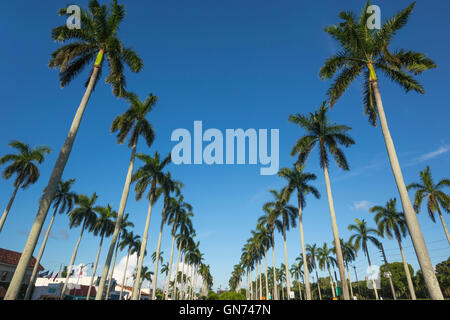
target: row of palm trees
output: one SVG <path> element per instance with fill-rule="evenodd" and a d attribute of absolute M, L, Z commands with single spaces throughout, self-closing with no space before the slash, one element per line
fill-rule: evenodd
<path fill-rule="evenodd" d="M 424 54 L 404 49 L 392 51 L 391 44 L 394 37 L 399 30 L 406 25 L 416 3 L 414 3 L 384 22 L 380 29 L 368 29 L 367 22 L 370 16 L 367 11 L 371 1 L 367 1 L 362 13 L 358 16 L 350 11 L 341 12 L 339 16 L 342 21 L 338 24 L 329 26 L 324 29 L 339 45 L 339 51 L 327 59 L 319 74 L 322 80 L 335 78 L 327 93 L 327 99 L 317 111 L 308 115 L 296 114 L 289 117 L 290 122 L 296 124 L 307 132 L 294 145 L 290 156 L 298 156 L 294 170 L 299 176 L 303 171 L 303 167 L 314 148 L 318 148 L 320 159 L 319 166 L 323 169 L 329 206 L 336 257 L 344 299 L 350 298 L 345 276 L 344 259 L 337 226 L 329 173 L 329 161 L 331 156 L 342 170 L 349 170 L 349 165 L 340 146 L 349 147 L 356 142 L 346 133 L 352 128 L 347 126 L 331 123 L 327 116 L 328 109 L 334 106 L 350 85 L 362 74 L 363 80 L 363 101 L 364 111 L 369 117 L 369 123 L 375 127 L 379 119 L 390 163 L 402 204 L 405 220 L 424 278 L 427 289 L 432 299 L 442 300 L 443 296 L 436 277 L 427 247 L 416 216 L 416 212 L 420 204 L 421 195 L 416 195 L 415 208 L 411 204 L 385 114 L 380 91 L 378 73 L 382 74 L 402 87 L 406 92 L 413 91 L 424 94 L 423 86 L 413 77 L 429 69 L 436 68 L 436 64 Z M 299 205 L 297 209 L 288 204 L 290 193 L 287 188 L 281 192 L 271 191 L 276 199 L 276 205 L 271 204 L 262 208 L 267 212 L 263 219 L 269 234 L 273 235 L 274 227 L 282 231 L 285 241 L 285 233 L 294 222 L 293 212 L 298 209 L 302 252 L 305 256 L 302 226 L 302 213 L 304 197 L 297 191 Z M 261 250 L 247 248 L 248 242 L 244 249 L 241 262 L 247 272 L 251 270 L 253 261 Z M 449 206 L 448 195 L 437 194 L 429 199 L 440 199 L 443 208 L 448 212 Z M 311 299 L 309 277 L 305 276 L 305 282 L 307 299 Z M 429 210 L 439 212 L 437 200 L 431 200 Z M 290 285 L 288 280 L 287 290 L 289 294 Z M 304 267 L 304 272 L 308 273 L 308 268 Z M 285 242 L 285 260 L 287 261 Z M 285 276 L 289 279 L 288 271 Z"/>
<path fill-rule="evenodd" d="M 305 287 L 304 294 L 307 300 L 309 289 L 305 285 L 309 282 L 305 276 L 315 270 L 318 298 L 322 300 L 318 271 L 327 271 L 329 279 L 332 297 L 336 298 L 337 279 L 334 283 L 331 268 L 337 267 L 336 246 L 329 248 L 326 242 L 320 248 L 315 244 L 306 246 L 306 250 L 295 259 L 296 263 L 292 264 L 288 272 L 285 263 L 281 264 L 280 268 L 266 266 L 265 273 L 261 272 L 261 261 L 267 254 L 267 250 L 263 244 L 265 239 L 267 244 L 274 250 L 271 234 L 266 234 L 260 223 L 257 223 L 257 231 L 252 231 L 252 236 L 244 246 L 243 252 L 240 263 L 234 266 L 229 283 L 230 289 L 235 290 L 240 287 L 243 276 L 247 275 L 247 298 L 252 299 L 260 299 L 264 296 L 269 298 L 269 292 L 273 292 L 273 297 L 279 300 L 281 291 L 281 300 L 285 297 L 282 283 L 286 283 L 286 294 L 288 298 L 291 285 L 289 281 L 289 275 L 297 281 L 300 298 L 303 300 L 301 286 Z M 398 211 L 396 207 L 396 199 L 392 198 L 383 206 L 374 206 L 370 208 L 370 212 L 375 214 L 373 218 L 377 226 L 376 230 L 369 227 L 364 219 L 354 219 L 355 223 L 348 226 L 348 230 L 353 232 L 348 241 L 340 240 L 347 275 L 344 281 L 348 281 L 351 295 L 354 296 L 350 273 L 349 265 L 357 259 L 357 252 L 361 249 L 367 258 L 375 299 L 380 299 L 376 286 L 368 246 L 370 242 L 384 253 L 381 238 L 395 239 L 398 244 L 406 277 L 409 294 L 412 300 L 416 300 L 416 295 L 408 264 L 403 250 L 402 241 L 408 234 L 408 230 L 404 213 Z M 393 300 L 397 299 L 395 288 L 390 277 L 389 278 Z M 430 171 L 428 166 L 421 174 L 423 178 Z M 252 281 L 252 272 L 256 269 L 255 281 Z M 439 183 L 444 184 L 449 182 L 445 179 Z M 418 191 L 415 198 L 423 195 Z M 298 280 L 302 278 L 302 286 Z M 283 223 L 279 220 L 276 224 Z M 281 290 L 276 288 L 281 285 Z M 427 201 L 433 201 L 432 197 Z"/>
<path fill-rule="evenodd" d="M 59 69 L 60 85 L 65 88 L 85 67 L 94 62 L 84 95 L 76 113 L 65 142 L 60 151 L 49 180 L 39 203 L 39 209 L 4 300 L 17 299 L 23 279 L 51 205 L 56 199 L 64 170 L 70 155 L 85 109 L 106 62 L 109 68 L 109 73 L 105 82 L 111 85 L 114 96 L 125 99 L 130 105 L 129 109 L 114 119 L 110 131 L 117 134 L 118 144 L 124 144 L 127 140 L 131 153 L 124 186 L 118 211 L 114 215 L 114 227 L 109 226 L 106 232 L 101 228 L 96 231 L 104 237 L 110 234 L 111 240 L 96 296 L 97 301 L 108 297 L 106 283 L 108 277 L 110 286 L 119 244 L 127 236 L 125 211 L 131 184 L 136 183 L 135 191 L 138 200 L 148 191 L 149 206 L 146 223 L 139 250 L 136 277 L 133 288 L 132 299 L 137 299 L 139 295 L 144 254 L 146 248 L 152 207 L 161 195 L 165 198 L 156 256 L 155 272 L 158 268 L 163 226 L 167 223 L 172 226 L 172 241 L 179 240 L 178 253 L 182 252 L 183 260 L 195 264 L 197 270 L 201 265 L 201 256 L 197 245 L 192 238 L 195 233 L 191 224 L 191 207 L 183 202 L 183 198 L 180 194 L 181 183 L 172 180 L 169 173 L 164 173 L 163 169 L 170 161 L 170 157 L 161 159 L 157 152 L 153 157 L 136 152 L 141 137 L 149 148 L 154 140 L 154 130 L 146 118 L 157 102 L 157 97 L 150 93 L 143 102 L 135 94 L 125 90 L 124 64 L 133 72 L 137 73 L 143 69 L 143 62 L 137 53 L 122 43 L 117 34 L 119 26 L 125 17 L 125 5 L 119 5 L 117 0 L 113 0 L 110 6 L 101 5 L 95 0 L 90 0 L 87 10 L 81 10 L 81 29 L 68 29 L 65 25 L 52 29 L 52 39 L 64 45 L 51 54 L 49 67 Z M 38 176 L 33 166 L 27 167 L 19 160 L 3 156 L 1 164 L 13 160 L 13 168 L 5 174 L 6 179 L 14 173 L 18 173 L 14 186 L 15 190 L 10 202 L 2 218 L 2 227 L 19 187 L 25 188 L 36 181 Z M 95 193 L 91 198 L 79 196 L 77 200 L 80 205 L 78 209 L 91 213 L 81 218 L 71 219 L 71 226 L 82 225 L 80 237 L 77 243 L 69 268 L 73 265 L 80 239 L 85 229 L 93 225 L 92 211 L 98 213 L 99 209 L 92 206 L 96 199 Z M 27 150 L 28 163 L 42 162 L 45 154 L 51 152 L 47 147 Z M 136 157 L 145 163 L 135 174 L 133 174 Z M 155 298 L 158 271 L 154 273 L 152 298 Z M 14 141 L 11 145 L 21 150 L 24 146 Z M 205 273 L 208 285 L 212 285 L 212 278 Z M 21 172 L 29 172 L 28 180 L 21 176 Z M 69 15 L 63 8 L 60 15 Z M 172 244 L 171 263 L 174 252 Z M 42 254 L 45 245 L 41 248 Z M 175 197 L 170 196 L 175 192 Z M 111 267 L 114 254 L 114 261 Z"/>
<path fill-rule="evenodd" d="M 162 228 L 166 223 L 171 226 L 172 244 L 170 265 L 167 270 L 167 275 L 170 279 L 175 239 L 184 235 L 186 239 L 180 240 L 179 251 L 184 240 L 185 245 L 183 249 L 188 252 L 188 261 L 202 270 L 209 287 L 212 285 L 212 279 L 208 268 L 201 263 L 201 259 L 194 259 L 194 257 L 203 255 L 198 251 L 198 243 L 194 246 L 191 238 L 194 231 L 192 225 L 192 206 L 185 202 L 180 192 L 182 184 L 171 180 L 170 173 L 163 175 L 162 170 L 170 160 L 170 156 L 161 162 L 157 152 L 153 158 L 139 153 L 138 158 L 144 160 L 144 165 L 132 176 L 132 181 L 136 181 L 136 199 L 141 199 L 146 188 L 155 176 L 157 182 L 150 191 L 149 196 L 154 196 L 150 204 L 154 204 L 160 195 L 164 195 L 165 202 L 157 250 L 152 257 L 156 264 L 154 269 L 158 271 L 158 262 L 163 260 L 160 254 Z M 100 254 L 104 239 L 113 233 L 117 214 L 110 205 L 103 207 L 96 205 L 98 197 L 95 192 L 91 197 L 71 191 L 76 179 L 71 179 L 60 182 L 53 203 L 54 211 L 42 243 L 25 297 L 27 299 L 31 298 L 32 288 L 37 276 L 38 267 L 42 257 L 57 213 L 68 213 L 70 221 L 70 228 L 81 226 L 81 230 L 70 261 L 62 293 L 64 293 L 73 267 L 81 240 L 85 231 L 92 232 L 96 236 L 100 236 L 100 242 L 93 268 L 87 299 L 89 299 L 92 285 L 97 268 Z M 28 185 L 37 181 L 39 174 L 38 166 L 34 163 L 36 156 L 30 157 L 31 149 L 35 153 L 46 148 L 38 147 L 33 149 L 22 142 L 14 141 L 9 145 L 17 149 L 18 154 L 9 154 L 0 158 L 1 163 L 10 163 L 4 171 L 5 178 L 9 178 L 15 174 L 16 178 L 14 182 L 15 191 L 17 191 L 17 186 Z M 126 264 L 126 270 L 130 254 L 141 253 L 142 243 L 139 237 L 127 229 L 135 225 L 129 221 L 129 213 L 122 218 L 120 242 L 116 245 L 113 266 L 106 293 L 108 298 L 111 287 L 111 282 L 118 250 L 128 249 Z M 170 191 L 176 190 L 178 198 L 170 197 Z M 142 286 L 141 276 L 136 276 L 138 287 Z M 156 271 L 153 291 L 156 292 L 157 271 Z M 147 224 L 144 234 L 145 240 L 148 236 L 148 225 Z M 141 264 L 141 274 L 148 278 L 147 272 L 142 272 Z M 143 262 L 143 256 L 139 255 L 139 263 Z M 168 296 L 168 288 L 166 288 L 166 299 Z M 12 204 L 12 198 L 10 203 L 7 214 Z M 43 156 L 38 158 L 42 163 Z"/>

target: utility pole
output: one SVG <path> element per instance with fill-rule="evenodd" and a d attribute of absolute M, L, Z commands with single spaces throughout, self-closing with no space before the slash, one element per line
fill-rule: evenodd
<path fill-rule="evenodd" d="M 359 283 L 357 275 L 356 268 L 357 267 L 353 266 L 354 270 L 357 283 L 359 296 L 361 297 L 361 295 Z"/>
<path fill-rule="evenodd" d="M 392 278 L 392 274 L 389 269 L 389 265 L 386 257 L 383 245 L 380 242 L 380 247 L 379 247 L 383 257 L 385 263 L 386 269 L 385 275 L 389 280 L 390 285 L 394 301 L 395 300 L 397 300 L 394 286 L 393 285 Z"/>

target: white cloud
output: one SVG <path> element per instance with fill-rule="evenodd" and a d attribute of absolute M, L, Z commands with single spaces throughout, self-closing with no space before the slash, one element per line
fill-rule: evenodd
<path fill-rule="evenodd" d="M 351 207 L 352 210 L 359 211 L 368 211 L 371 206 L 373 206 L 373 203 L 367 200 L 362 200 L 360 201 L 354 201 L 352 206 Z"/>
<path fill-rule="evenodd" d="M 436 150 L 423 154 L 415 158 L 408 163 L 408 165 L 413 165 L 418 164 L 425 161 L 433 159 L 442 155 L 450 151 L 450 147 L 447 145 L 443 145 Z"/>
<path fill-rule="evenodd" d="M 135 252 L 135 254 L 129 256 L 128 264 L 126 270 L 125 269 L 127 256 L 125 256 L 121 258 L 119 263 L 115 266 L 114 270 L 113 277 L 117 282 L 118 284 L 122 284 L 123 276 L 125 272 L 125 274 L 126 279 L 125 284 L 128 286 L 132 286 L 133 282 L 133 278 L 132 276 L 134 272 L 137 265 L 137 255 Z"/>

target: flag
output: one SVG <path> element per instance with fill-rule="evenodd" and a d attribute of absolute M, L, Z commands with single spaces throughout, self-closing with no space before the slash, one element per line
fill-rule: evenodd
<path fill-rule="evenodd" d="M 40 277 L 44 277 L 48 276 L 49 272 L 50 271 L 44 271 L 46 272 L 42 272 L 37 276 Z"/>
<path fill-rule="evenodd" d="M 59 272 L 58 271 L 53 279 L 53 283 L 58 276 L 59 276 Z"/>
<path fill-rule="evenodd" d="M 51 272 L 51 273 L 48 277 L 48 279 L 51 279 L 53 275 L 53 272 Z"/>

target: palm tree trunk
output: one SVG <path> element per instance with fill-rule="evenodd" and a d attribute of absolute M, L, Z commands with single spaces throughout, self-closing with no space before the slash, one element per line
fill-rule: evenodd
<path fill-rule="evenodd" d="M 264 253 L 265 259 L 265 286 L 266 298 L 267 300 L 269 295 L 268 280 L 268 275 L 267 258 L 267 247 L 265 247 L 265 255 Z"/>
<path fill-rule="evenodd" d="M 117 256 L 118 251 L 119 247 L 119 242 L 122 235 L 122 230 L 119 234 L 119 236 L 117 239 L 115 247 L 115 251 L 114 255 L 113 262 L 109 278 L 108 283 L 107 289 L 105 297 L 105 300 L 109 300 L 110 291 L 112 283 L 114 272 Z"/>
<path fill-rule="evenodd" d="M 184 300 L 185 294 L 185 283 L 184 278 L 185 274 L 184 272 L 185 266 L 186 254 L 185 252 L 183 256 L 183 260 L 182 264 L 183 264 L 182 268 L 181 281 L 180 296 L 180 300 Z"/>
<path fill-rule="evenodd" d="M 47 186 L 40 200 L 38 212 L 34 221 L 26 243 L 5 296 L 3 300 L 15 300 L 19 293 L 26 271 L 28 267 L 49 209 L 57 190 L 58 183 L 61 179 L 63 172 L 70 155 L 80 124 L 85 110 L 90 97 L 99 74 L 103 57 L 103 50 L 100 50 L 88 85 L 82 100 L 78 108 L 65 142 L 61 149 L 57 160 L 53 169 Z"/>
<path fill-rule="evenodd" d="M 279 300 L 278 297 L 278 292 L 277 283 L 276 272 L 275 255 L 275 248 L 274 235 L 272 230 L 272 241 L 273 247 L 272 245 L 273 261 L 273 277 L 274 287 L 273 291 L 274 295 L 274 300 Z"/>
<path fill-rule="evenodd" d="M 158 274 L 159 258 L 160 254 L 161 242 L 162 235 L 164 224 L 164 220 L 162 220 L 161 223 L 159 235 L 158 239 L 156 255 L 155 268 L 153 285 L 152 298 L 152 300 L 155 300 L 156 295 L 156 291 Z"/>
<path fill-rule="evenodd" d="M 174 279 L 173 295 L 172 298 L 173 300 L 177 300 L 177 282 L 179 266 L 179 262 L 181 250 L 182 241 L 180 241 L 180 243 L 178 247 L 177 261 L 176 266 L 176 271 Z"/>
<path fill-rule="evenodd" d="M 115 245 L 118 238 L 122 223 L 122 221 L 127 201 L 130 188 L 131 180 L 134 167 L 135 157 L 138 139 L 137 137 L 135 144 L 133 146 L 128 169 L 125 183 L 122 194 L 117 217 L 114 231 L 103 271 L 97 291 L 96 300 L 103 300 L 103 293 L 105 286 L 106 279 L 108 275 L 111 261 L 113 254 Z"/>
<path fill-rule="evenodd" d="M 315 271 L 317 280 L 318 292 L 319 296 L 319 300 L 322 300 L 321 291 L 320 287 L 319 278 L 316 266 L 315 268 Z"/>
<path fill-rule="evenodd" d="M 262 280 L 261 265 L 260 260 L 258 264 L 259 266 L 259 283 L 260 287 L 259 294 L 259 299 L 261 299 L 263 294 L 262 293 Z"/>
<path fill-rule="evenodd" d="M 138 285 L 140 281 L 144 258 L 147 245 L 148 236 L 152 210 L 153 201 L 154 197 L 154 186 L 155 182 L 153 179 L 152 184 L 152 188 L 150 192 L 150 197 L 149 204 L 144 232 L 139 253 L 139 258 L 137 268 L 137 272 L 136 277 L 137 281 L 135 281 L 134 286 L 132 291 L 132 295 L 131 300 L 135 300 L 139 299 L 139 295 L 140 289 L 138 292 Z"/>
<path fill-rule="evenodd" d="M 426 286 L 430 295 L 433 300 L 444 300 L 443 295 L 436 277 L 429 253 L 425 243 L 424 238 L 417 219 L 416 214 L 411 204 L 403 178 L 401 168 L 397 156 L 393 141 L 391 137 L 387 122 L 377 81 L 376 78 L 371 81 L 376 102 L 377 110 L 391 166 L 400 196 L 402 205 L 409 231 L 414 247 L 424 278 Z"/>
<path fill-rule="evenodd" d="M 167 278 L 167 280 L 168 278 L 166 287 L 165 300 L 169 299 L 168 298 L 169 290 L 169 286 L 171 274 L 173 258 L 174 247 L 175 241 L 175 237 L 173 234 L 172 239 L 171 252 L 169 265 L 169 269 Z"/>
<path fill-rule="evenodd" d="M 298 200 L 299 214 L 299 227 L 301 244 L 303 260 L 303 269 L 305 281 L 306 299 L 307 300 L 311 300 L 311 290 L 309 276 L 308 264 L 306 254 L 304 236 L 303 228 L 302 215 L 302 211 L 301 200 L 300 195 Z"/>
<path fill-rule="evenodd" d="M 49 225 L 38 255 L 33 270 L 27 290 L 25 296 L 24 300 L 30 300 L 31 298 L 31 294 L 34 287 L 40 262 L 44 252 L 48 238 L 50 234 L 53 223 L 58 209 L 58 207 L 55 208 L 55 209 Z"/>
<path fill-rule="evenodd" d="M 77 253 L 84 231 L 86 224 L 86 220 L 84 220 L 82 228 L 78 239 L 74 250 L 71 258 L 69 266 L 67 270 L 67 273 L 65 281 L 62 289 L 60 298 L 62 299 L 64 297 L 65 291 L 67 287 L 68 281 L 70 277 L 72 268 L 76 258 Z"/>
<path fill-rule="evenodd" d="M 443 217 L 438 203 L 435 200 L 436 204 L 436 206 L 440 219 L 444 229 L 449 245 L 450 243 L 450 238 L 448 230 Z M 1 232 L 1 227 L 0 230 Z"/>
<path fill-rule="evenodd" d="M 13 203 L 20 185 L 19 185 L 15 187 L 12 195 L 6 207 L 0 220 L 0 232 L 1 232 L 6 219 Z"/>
<path fill-rule="evenodd" d="M 291 293 L 290 286 L 290 278 L 288 266 L 287 246 L 286 241 L 286 230 L 284 222 L 283 225 L 283 237 L 284 247 L 285 265 L 286 276 L 287 292 L 287 298 L 290 299 L 290 291 Z"/>
<path fill-rule="evenodd" d="M 301 291 L 301 287 L 300 282 L 298 279 L 298 283 L 299 295 L 299 299 L 302 300 L 303 300 L 302 294 Z"/>
<path fill-rule="evenodd" d="M 408 264 L 405 257 L 403 249 L 401 243 L 402 242 L 398 240 L 399 247 L 401 252 L 402 260 L 406 276 L 409 290 L 410 294 L 412 300 L 416 300 L 416 296 L 409 268 Z"/>
<path fill-rule="evenodd" d="M 89 300 L 90 296 L 91 290 L 95 276 L 98 264 L 98 262 L 102 246 L 104 238 L 104 234 L 103 236 L 102 234 L 100 244 L 99 243 L 99 248 L 97 253 L 95 262 L 91 277 L 90 283 L 87 295 L 86 300 Z"/>
<path fill-rule="evenodd" d="M 379 298 L 377 289 L 376 284 L 374 280 L 373 271 L 372 267 L 368 250 L 366 250 L 367 258 L 368 258 L 369 268 L 371 276 L 371 279 L 375 295 L 376 300 L 379 300 Z"/>
<path fill-rule="evenodd" d="M 124 271 L 124 274 L 122 280 L 122 284 L 120 293 L 119 300 L 122 300 L 123 295 L 124 287 L 126 280 L 126 276 L 128 264 L 131 248 L 129 248 L 128 251 L 127 256 L 126 263 Z"/>
<path fill-rule="evenodd" d="M 332 194 L 330 181 L 328 173 L 328 169 L 326 164 L 323 164 L 323 167 L 326 185 L 329 206 L 332 224 L 332 229 L 334 238 L 334 242 L 336 251 L 336 258 L 338 266 L 342 288 L 344 300 L 349 300 L 350 298 L 347 284 L 345 280 L 345 272 L 344 263 L 340 241 L 334 206 Z"/>
<path fill-rule="evenodd" d="M 327 266 L 328 271 L 329 273 L 330 283 L 333 299 L 337 296 L 335 294 L 334 283 L 332 277 L 332 276 L 329 266 Z"/>
<path fill-rule="evenodd" d="M 352 285 L 350 274 L 348 267 L 348 264 L 346 267 L 348 276 L 349 283 L 350 293 L 353 300 L 354 295 Z"/>

